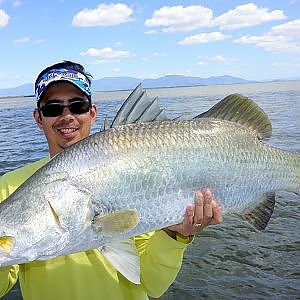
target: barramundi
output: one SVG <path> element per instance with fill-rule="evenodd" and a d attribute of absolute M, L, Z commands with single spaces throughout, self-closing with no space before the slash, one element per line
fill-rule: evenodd
<path fill-rule="evenodd" d="M 265 229 L 273 211 L 275 202 L 275 192 L 282 190 L 300 194 L 300 153 L 286 151 L 270 146 L 261 140 L 270 137 L 272 129 L 268 116 L 250 99 L 237 94 L 229 95 L 209 110 L 190 120 L 167 120 L 163 110 L 157 109 L 157 99 L 151 102 L 140 85 L 129 97 L 111 124 L 106 122 L 102 130 L 69 147 L 54 157 L 27 180 L 12 194 L 0 204 L 0 266 L 24 263 L 36 260 L 42 260 L 90 249 L 99 249 L 118 270 L 135 283 L 139 283 L 139 263 L 131 238 L 136 235 L 161 229 L 181 222 L 187 205 L 193 202 L 195 191 L 204 188 L 210 188 L 214 196 L 219 202 L 224 214 L 238 214 L 255 228 L 259 230 Z M 115 261 L 111 251 L 124 258 L 124 265 Z"/>

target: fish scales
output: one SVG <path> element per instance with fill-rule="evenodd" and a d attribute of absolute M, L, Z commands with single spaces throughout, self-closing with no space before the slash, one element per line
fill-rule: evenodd
<path fill-rule="evenodd" d="M 95 192 L 91 204 L 98 213 L 106 214 L 118 210 L 134 208 L 141 212 L 141 222 L 134 230 L 134 234 L 144 232 L 173 224 L 181 220 L 185 206 L 192 201 L 194 193 L 200 187 L 210 187 L 217 199 L 222 199 L 221 204 L 224 213 L 238 212 L 246 208 L 252 200 L 253 194 L 259 195 L 268 191 L 282 189 L 291 184 L 294 165 L 289 153 L 271 147 L 259 142 L 251 132 L 243 127 L 234 123 L 209 119 L 202 120 L 167 122 L 158 122 L 124 126 L 94 135 L 91 139 L 87 139 L 79 146 L 83 149 L 70 148 L 58 159 L 63 162 L 70 161 L 64 168 L 74 182 L 74 186 L 90 186 L 90 190 Z M 80 160 L 89 162 L 84 166 L 72 158 L 73 149 L 77 152 L 84 153 Z M 163 213 L 167 216 L 163 222 L 157 223 Z M 61 171 L 62 163 L 56 162 Z"/>

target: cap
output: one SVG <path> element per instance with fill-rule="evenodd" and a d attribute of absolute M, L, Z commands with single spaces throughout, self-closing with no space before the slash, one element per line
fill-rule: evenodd
<path fill-rule="evenodd" d="M 46 90 L 49 85 L 55 82 L 64 81 L 70 82 L 77 87 L 88 96 L 90 100 L 92 94 L 90 81 L 87 76 L 75 70 L 63 68 L 59 69 L 52 69 L 45 73 L 41 77 L 36 84 L 35 89 L 36 100 L 39 101 L 42 95 Z"/>

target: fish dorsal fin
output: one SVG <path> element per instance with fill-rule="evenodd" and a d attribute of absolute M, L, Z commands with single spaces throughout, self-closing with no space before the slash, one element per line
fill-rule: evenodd
<path fill-rule="evenodd" d="M 261 231 L 265 229 L 269 221 L 274 210 L 275 202 L 275 193 L 266 193 L 268 194 L 264 194 L 263 201 L 259 203 L 256 207 L 250 211 L 246 211 L 242 214 L 240 216 L 257 230 Z"/>
<path fill-rule="evenodd" d="M 117 234 L 122 233 L 131 229 L 135 227 L 139 222 L 139 215 L 137 211 L 135 210 L 124 210 L 120 211 L 117 211 L 103 216 L 99 215 L 95 216 L 92 222 L 92 226 L 96 231 L 101 232 L 105 234 Z"/>
<path fill-rule="evenodd" d="M 124 102 L 110 125 L 108 125 L 107 119 L 102 127 L 102 131 L 106 129 L 115 127 L 126 124 L 141 122 L 149 122 L 159 120 L 166 120 L 168 119 L 165 114 L 165 110 L 163 108 L 159 107 L 157 99 L 152 100 L 147 96 L 146 91 L 142 87 L 140 83 L 132 92 Z"/>
<path fill-rule="evenodd" d="M 130 239 L 126 239 L 128 240 L 117 241 L 99 248 L 99 250 L 102 254 L 110 263 L 114 268 L 130 281 L 136 284 L 140 284 L 140 259 L 138 254 L 134 242 Z"/>
<path fill-rule="evenodd" d="M 272 126 L 270 121 L 268 117 L 265 113 L 254 101 L 247 97 L 238 94 L 229 95 L 219 102 L 206 112 L 202 113 L 194 118 L 199 118 L 208 117 L 231 121 L 238 123 L 254 130 L 255 130 L 259 139 L 262 139 L 270 137 L 272 133 Z"/>

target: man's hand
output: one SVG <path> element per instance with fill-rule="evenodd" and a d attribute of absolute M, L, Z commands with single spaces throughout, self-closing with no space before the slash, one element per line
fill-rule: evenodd
<path fill-rule="evenodd" d="M 195 194 L 195 200 L 194 204 L 189 204 L 186 209 L 183 222 L 182 223 L 165 228 L 164 231 L 173 238 L 178 232 L 180 235 L 187 236 L 194 235 L 202 231 L 206 226 L 211 225 L 215 225 L 221 223 L 223 219 L 220 207 L 214 199 L 213 201 L 211 190 L 207 189 L 203 191 L 197 191 Z"/>

